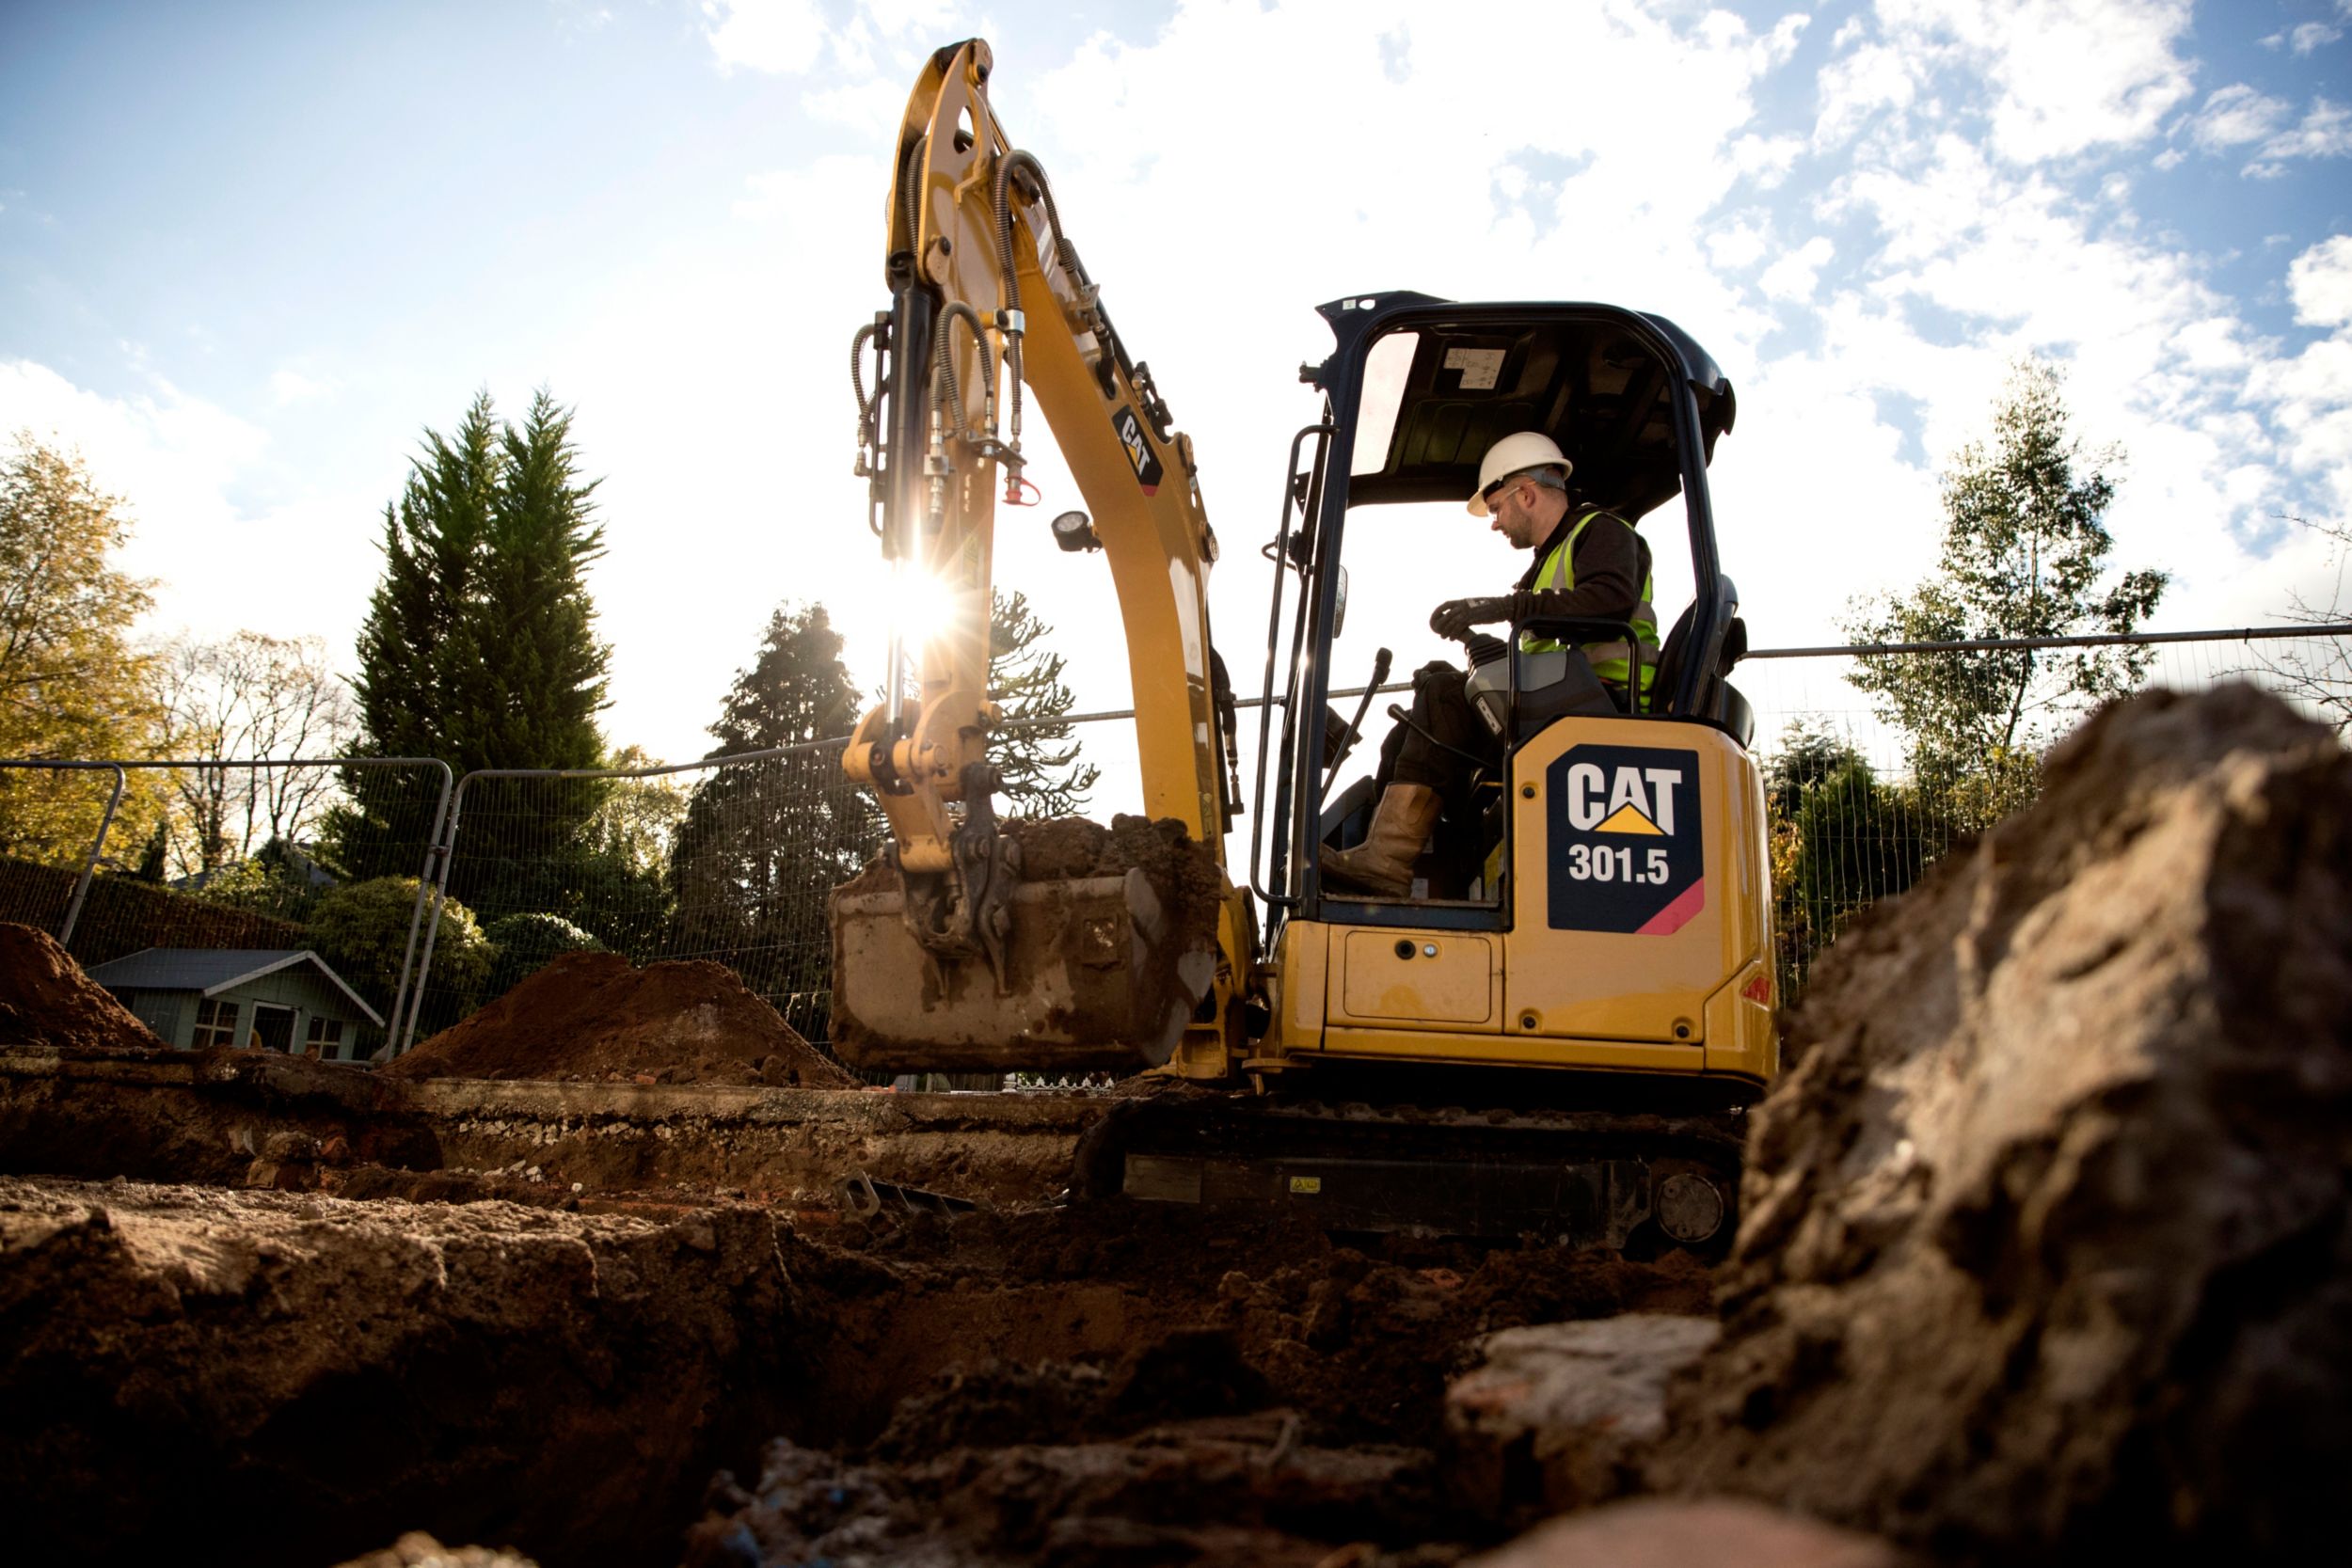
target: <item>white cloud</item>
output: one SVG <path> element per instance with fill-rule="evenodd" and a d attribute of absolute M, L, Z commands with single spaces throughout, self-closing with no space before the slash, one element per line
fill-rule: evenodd
<path fill-rule="evenodd" d="M 2352 153 L 2352 111 L 2323 97 L 2314 99 L 2312 108 L 2295 129 L 2273 137 L 2260 150 L 2264 159 L 2277 160 L 2299 157 L 2337 157 Z"/>
<path fill-rule="evenodd" d="M 342 389 L 342 382 L 330 377 L 313 377 L 287 365 L 275 372 L 269 380 L 273 403 L 281 406 L 322 400 L 330 397 Z"/>
<path fill-rule="evenodd" d="M 2293 114 L 2290 103 L 2264 94 L 2247 84 L 2239 83 L 2225 87 L 2209 95 L 2202 109 L 2189 123 L 2190 135 L 2200 147 L 2211 152 L 2269 137 Z"/>
<path fill-rule="evenodd" d="M 721 71 L 727 73 L 739 67 L 772 74 L 800 74 L 814 66 L 827 36 L 823 17 L 815 0 L 703 0 L 705 31 Z"/>
<path fill-rule="evenodd" d="M 2289 264 L 2288 285 L 2297 323 L 2310 325 L 2339 326 L 2352 325 L 2352 235 L 2337 235 L 2304 251 Z"/>
<path fill-rule="evenodd" d="M 2295 27 L 2289 36 L 2293 53 L 2298 56 L 2307 55 L 2343 37 L 2343 29 L 2325 23 L 2313 22 L 2300 24 Z"/>
<path fill-rule="evenodd" d="M 141 390 L 111 397 L 84 388 L 34 360 L 0 358 L 0 439 L 27 429 L 37 438 L 81 453 L 100 489 L 124 498 L 135 526 L 121 561 L 124 569 L 157 581 L 151 629 L 187 627 L 207 638 L 251 626 L 280 635 L 324 635 L 336 649 L 348 648 L 377 566 L 373 531 L 350 524 L 381 510 L 382 496 L 305 494 L 277 505 L 250 506 L 237 499 L 269 461 L 271 443 L 267 431 L 226 408 L 184 392 L 164 377 L 135 369 Z"/>
<path fill-rule="evenodd" d="M 1758 280 L 1758 286 L 1767 296 L 1780 301 L 1804 301 L 1811 298 L 1816 292 L 1820 271 L 1834 255 L 1834 247 L 1827 238 L 1816 236 L 1796 250 L 1788 253 L 1765 270 Z"/>

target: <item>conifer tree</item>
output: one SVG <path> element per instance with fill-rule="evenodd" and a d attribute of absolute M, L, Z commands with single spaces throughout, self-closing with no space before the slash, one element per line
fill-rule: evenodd
<path fill-rule="evenodd" d="M 1075 698 L 1061 680 L 1066 659 L 1041 644 L 1053 628 L 1038 617 L 1021 592 L 992 591 L 988 685 L 990 694 L 1006 721 L 1051 719 L 1071 711 Z M 991 754 L 999 771 L 1008 815 L 1033 818 L 1082 814 L 1100 768 L 1079 761 L 1081 747 L 1070 723 L 1043 723 L 1002 728 L 992 738 Z"/>
<path fill-rule="evenodd" d="M 610 649 L 597 640 L 582 569 L 602 552 L 602 529 L 592 520 L 594 483 L 580 483 L 566 411 L 543 388 L 520 426 L 501 426 L 488 393 L 478 394 L 449 436 L 428 430 L 399 500 L 385 511 L 385 567 L 358 641 L 362 755 L 439 757 L 459 774 L 478 768 L 596 768 L 604 751 L 595 717 L 603 705 Z M 350 769 L 343 782 L 351 801 L 330 823 L 329 837 L 339 867 L 353 879 L 417 872 L 438 783 L 404 770 Z M 601 797 L 596 784 L 582 781 L 542 797 L 530 820 L 469 822 L 451 873 L 451 894 L 471 903 L 485 888 L 525 874 L 542 882 Z"/>
<path fill-rule="evenodd" d="M 730 965 L 805 1034 L 821 1038 L 831 958 L 824 898 L 833 887 L 852 878 L 881 847 L 882 823 L 866 794 L 843 776 L 837 744 L 713 768 L 695 783 L 673 845 L 672 872 L 676 903 L 671 956 L 710 958 Z M 710 733 L 717 742 L 709 756 L 726 756 L 838 738 L 853 725 L 861 708 L 857 690 L 842 660 L 843 641 L 821 605 L 779 608 L 771 616 L 754 661 L 739 673 Z"/>

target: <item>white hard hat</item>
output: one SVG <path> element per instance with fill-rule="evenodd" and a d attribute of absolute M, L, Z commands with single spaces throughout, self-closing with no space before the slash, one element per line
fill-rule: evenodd
<path fill-rule="evenodd" d="M 1538 432 L 1520 432 L 1502 437 L 1488 448 L 1481 463 L 1478 489 L 1468 500 L 1468 509 L 1472 515 L 1484 517 L 1489 514 L 1485 495 L 1497 482 L 1528 469 L 1556 465 L 1565 474 L 1572 470 L 1572 464 L 1549 437 Z"/>

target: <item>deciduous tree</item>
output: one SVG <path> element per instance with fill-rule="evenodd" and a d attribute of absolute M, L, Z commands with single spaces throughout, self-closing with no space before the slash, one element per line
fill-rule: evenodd
<path fill-rule="evenodd" d="M 1860 608 L 1845 630 L 1861 642 L 2033 639 L 2134 630 L 2154 610 L 2168 578 L 2159 569 L 2110 570 L 2112 540 L 2102 519 L 2115 494 L 2116 451 L 2086 451 L 2072 431 L 2058 370 L 2036 359 L 2017 364 L 1994 411 L 1992 439 L 1968 443 L 1953 459 L 1943 479 L 1944 535 L 1940 569 L 1907 594 Z M 2149 658 L 2144 648 L 2121 647 L 1884 656 L 1863 659 L 1850 680 L 1875 697 L 1879 713 L 1907 735 L 1915 783 L 1936 807 L 1965 827 L 1981 826 L 2031 799 L 2040 753 L 2094 704 L 2137 689 Z"/>
<path fill-rule="evenodd" d="M 155 715 L 149 659 L 132 645 L 132 626 L 149 605 L 149 583 L 120 571 L 113 560 L 128 540 L 132 527 L 122 499 L 101 490 L 83 461 L 20 432 L 0 462 L 0 758 L 116 759 L 151 756 Z M 86 854 L 103 816 L 113 781 L 106 774 L 50 772 L 0 768 L 0 852 L 60 863 L 76 863 Z M 155 813 L 135 800 L 124 810 L 143 829 Z"/>
<path fill-rule="evenodd" d="M 165 753 L 174 758 L 241 759 L 337 756 L 356 739 L 358 711 L 318 637 L 281 639 L 246 629 L 224 641 L 205 643 L 183 636 L 167 646 L 158 659 Z M 268 841 L 292 845 L 307 838 L 337 790 L 335 771 L 318 768 L 215 768 L 180 771 L 172 781 L 183 832 L 176 835 L 183 872 L 212 873 L 248 857 Z"/>

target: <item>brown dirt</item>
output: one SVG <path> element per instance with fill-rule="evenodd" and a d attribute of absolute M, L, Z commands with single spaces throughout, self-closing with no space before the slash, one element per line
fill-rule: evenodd
<path fill-rule="evenodd" d="M 44 932 L 22 925 L 0 923 L 0 1044 L 50 1046 L 81 1050 L 165 1049 L 164 1043 L 108 991 L 89 980 L 75 961 Z"/>
<path fill-rule="evenodd" d="M 711 1472 L 792 1420 L 806 1382 L 797 1346 L 804 1335 L 768 1216 L 752 1211 L 699 1212 L 658 1220 L 571 1214 L 504 1205 L 360 1204 L 291 1194 L 0 1180 L 0 1497 L 11 1497 L 11 1555 L 24 1562 L 137 1563 L 199 1560 L 306 1568 L 352 1557 L 422 1527 L 445 1540 L 509 1543 L 553 1565 L 675 1561 L 678 1530 Z"/>
<path fill-rule="evenodd" d="M 1364 1563 L 1451 1563 L 1494 1529 L 1449 1504 L 1437 1446 L 1445 1377 L 1479 1334 L 1533 1321 L 1647 1308 L 1703 1310 L 1712 1291 L 1708 1270 L 1685 1257 L 1645 1265 L 1568 1254 L 1397 1240 L 1374 1252 L 1335 1245 L 1314 1228 L 1114 1202 L 1086 1209 L 846 1227 L 829 1244 L 795 1240 L 787 1256 L 806 1313 L 829 1325 L 811 1423 L 770 1447 L 755 1484 L 722 1477 L 691 1540 L 689 1563 L 774 1562 L 1216 1562 L 1312 1565 L 1357 1543 Z"/>
<path fill-rule="evenodd" d="M 2261 692 L 2229 689 L 2195 697 L 2153 693 L 2108 708 L 2051 754 L 2040 801 L 1856 923 L 1820 966 L 1793 1031 L 1803 1055 L 1756 1113 L 1722 1338 L 1677 1396 L 1652 1483 L 1687 1491 L 1734 1490 L 1965 1561 L 2051 1562 L 2125 1556 L 2296 1561 L 2342 1553 L 2335 1487 L 2352 1426 L 2352 757 L 2333 735 Z"/>
<path fill-rule="evenodd" d="M 635 1079 L 678 1084 L 732 1083 L 826 1088 L 858 1088 L 858 1080 L 817 1051 L 724 966 L 704 960 L 658 962 L 640 971 L 617 954 L 579 952 L 561 956 L 482 1010 L 422 1042 L 382 1070 L 392 1077 L 453 1077 L 499 1080 Z"/>

